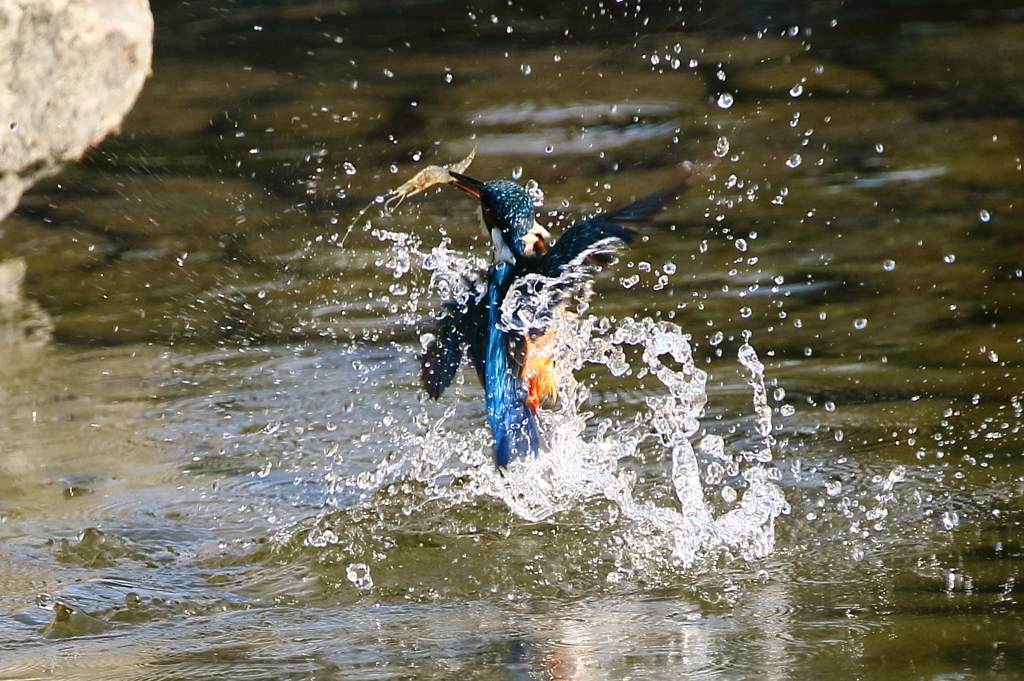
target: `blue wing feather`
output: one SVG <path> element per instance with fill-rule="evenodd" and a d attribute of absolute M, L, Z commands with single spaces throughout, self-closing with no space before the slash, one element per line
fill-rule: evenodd
<path fill-rule="evenodd" d="M 429 344 L 421 360 L 421 381 L 429 397 L 437 399 L 451 383 L 461 364 L 465 350 L 468 345 L 469 355 L 478 373 L 482 377 L 484 373 L 484 354 L 480 337 L 484 330 L 487 309 L 482 298 L 470 302 L 461 307 L 452 300 L 445 304 L 446 311 L 438 320 L 434 331 L 436 336 Z"/>
<path fill-rule="evenodd" d="M 609 257 L 619 245 L 630 243 L 636 235 L 635 229 L 627 225 L 645 222 L 662 209 L 665 204 L 677 195 L 684 185 L 679 185 L 650 194 L 612 213 L 602 214 L 573 224 L 536 264 L 536 271 L 546 277 L 557 277 L 570 274 L 586 265 L 606 264 Z"/>

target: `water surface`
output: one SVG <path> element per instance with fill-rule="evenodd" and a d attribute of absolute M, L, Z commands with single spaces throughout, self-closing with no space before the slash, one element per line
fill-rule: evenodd
<path fill-rule="evenodd" d="M 1024 660 L 1019 608 L 1024 242 L 1022 226 L 1024 25 L 1013 4 L 922 9 L 913 5 L 707 4 L 693 8 L 613 3 L 320 3 L 158 3 L 155 71 L 122 132 L 33 192 L 0 228 L 0 254 L 26 262 L 23 297 L 0 312 L 0 679 L 441 678 L 836 678 L 1015 678 Z M 670 206 L 577 307 L 562 404 L 545 417 L 558 454 L 502 478 L 492 469 L 480 389 L 469 370 L 437 404 L 418 391 L 419 338 L 441 297 L 437 283 L 490 257 L 468 198 L 447 189 L 411 199 L 392 214 L 358 211 L 429 163 L 455 162 L 476 147 L 473 175 L 538 181 L 555 234 L 577 217 L 621 205 L 680 177 L 682 161 L 721 158 L 713 176 Z"/>

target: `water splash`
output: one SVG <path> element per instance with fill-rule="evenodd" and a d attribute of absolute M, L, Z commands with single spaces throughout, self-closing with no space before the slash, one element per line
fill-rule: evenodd
<path fill-rule="evenodd" d="M 445 426 L 460 407 L 457 399 L 424 433 L 395 439 L 398 450 L 383 457 L 373 470 L 331 480 L 334 506 L 343 509 L 355 504 L 374 506 L 388 485 L 426 485 L 404 512 L 413 516 L 428 501 L 442 500 L 446 509 L 467 509 L 489 500 L 501 502 L 521 522 L 558 521 L 559 517 L 586 512 L 596 533 L 602 533 L 624 574 L 643 573 L 647 580 L 668 569 L 691 568 L 717 560 L 723 553 L 751 560 L 770 555 L 775 543 L 774 520 L 788 510 L 771 463 L 771 414 L 764 386 L 764 368 L 749 342 L 740 347 L 739 363 L 751 372 L 757 431 L 765 445 L 757 453 L 730 453 L 721 436 L 701 433 L 701 418 L 707 402 L 707 373 L 695 366 L 688 338 L 677 325 L 629 316 L 614 325 L 607 318 L 589 314 L 586 292 L 572 311 L 557 317 L 558 337 L 569 341 L 558 350 L 559 402 L 553 410 L 542 410 L 541 420 L 548 447 L 537 458 L 514 463 L 502 474 L 490 463 L 489 435 L 484 428 L 460 432 Z M 573 374 L 593 365 L 604 365 L 613 376 L 653 376 L 660 388 L 644 396 L 643 408 L 621 419 L 595 418 L 589 411 L 591 389 Z M 445 244 L 421 254 L 416 243 L 379 231 L 402 255 L 384 261 L 405 263 L 416 259 L 431 272 L 432 285 L 449 296 L 472 295 L 476 284 L 469 278 L 480 262 L 448 251 Z M 541 297 L 534 300 L 508 306 L 502 322 L 510 329 L 528 329 L 537 322 L 534 314 L 551 308 Z M 654 467 L 641 484 L 636 465 L 641 460 Z M 702 478 L 701 466 L 710 471 Z"/>
<path fill-rule="evenodd" d="M 444 397 L 444 415 L 430 418 L 428 405 L 413 420 L 426 425 L 424 431 L 394 429 L 394 422 L 378 425 L 388 435 L 388 451 L 372 469 L 348 476 L 329 475 L 331 506 L 345 513 L 388 507 L 400 491 L 402 517 L 435 516 L 441 506 L 441 518 L 500 503 L 510 514 L 509 523 L 579 523 L 600 538 L 601 554 L 612 557 L 607 583 L 633 578 L 656 581 L 681 569 L 691 570 L 713 565 L 724 556 L 755 560 L 770 555 L 775 545 L 775 518 L 789 512 L 772 461 L 771 413 L 764 384 L 764 368 L 748 341 L 740 349 L 738 362 L 750 372 L 757 434 L 763 444 L 756 452 L 733 452 L 721 437 L 701 430 L 706 398 L 707 373 L 695 365 L 688 337 L 677 324 L 630 316 L 616 322 L 589 313 L 589 289 L 584 288 L 571 310 L 556 315 L 557 337 L 567 340 L 557 351 L 559 404 L 539 414 L 547 446 L 536 458 L 513 462 L 504 473 L 493 467 L 488 430 L 448 426 L 458 412 L 474 406 L 459 404 L 458 393 Z M 418 266 L 431 273 L 431 287 L 450 299 L 476 295 L 483 261 L 450 251 L 446 241 L 424 253 L 418 240 L 381 229 L 373 232 L 394 251 L 381 260 L 399 279 Z M 614 418 L 595 418 L 588 408 L 592 403 L 590 387 L 576 379 L 577 371 L 592 365 L 604 365 L 613 376 L 655 377 L 658 388 L 646 391 L 635 412 Z M 527 330 L 550 317 L 551 301 L 544 300 L 542 281 L 511 291 L 501 321 L 509 329 Z M 307 545 L 344 543 L 335 518 L 305 537 Z"/>

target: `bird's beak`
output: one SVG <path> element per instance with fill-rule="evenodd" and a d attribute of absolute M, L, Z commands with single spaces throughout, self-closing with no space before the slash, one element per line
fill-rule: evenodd
<path fill-rule="evenodd" d="M 449 170 L 449 174 L 452 178 L 455 186 L 470 194 L 479 200 L 482 194 L 482 190 L 485 183 L 480 180 Z"/>

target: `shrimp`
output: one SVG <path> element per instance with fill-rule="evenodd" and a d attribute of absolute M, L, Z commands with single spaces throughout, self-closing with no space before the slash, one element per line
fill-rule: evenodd
<path fill-rule="evenodd" d="M 462 174 L 474 160 L 477 148 L 475 146 L 468 155 L 462 160 L 449 166 L 429 165 L 403 184 L 383 195 L 377 197 L 360 211 L 349 225 L 338 246 L 343 246 L 345 240 L 356 224 L 373 205 L 382 203 L 386 212 L 390 214 L 408 197 L 422 192 L 435 186 L 454 182 L 454 178 L 450 174 L 450 170 Z"/>
<path fill-rule="evenodd" d="M 388 193 L 384 208 L 390 213 L 395 209 L 408 197 L 426 190 L 439 184 L 446 184 L 454 181 L 449 171 L 463 173 L 475 158 L 476 146 L 463 160 L 448 166 L 431 165 L 426 167 L 402 185 Z"/>

